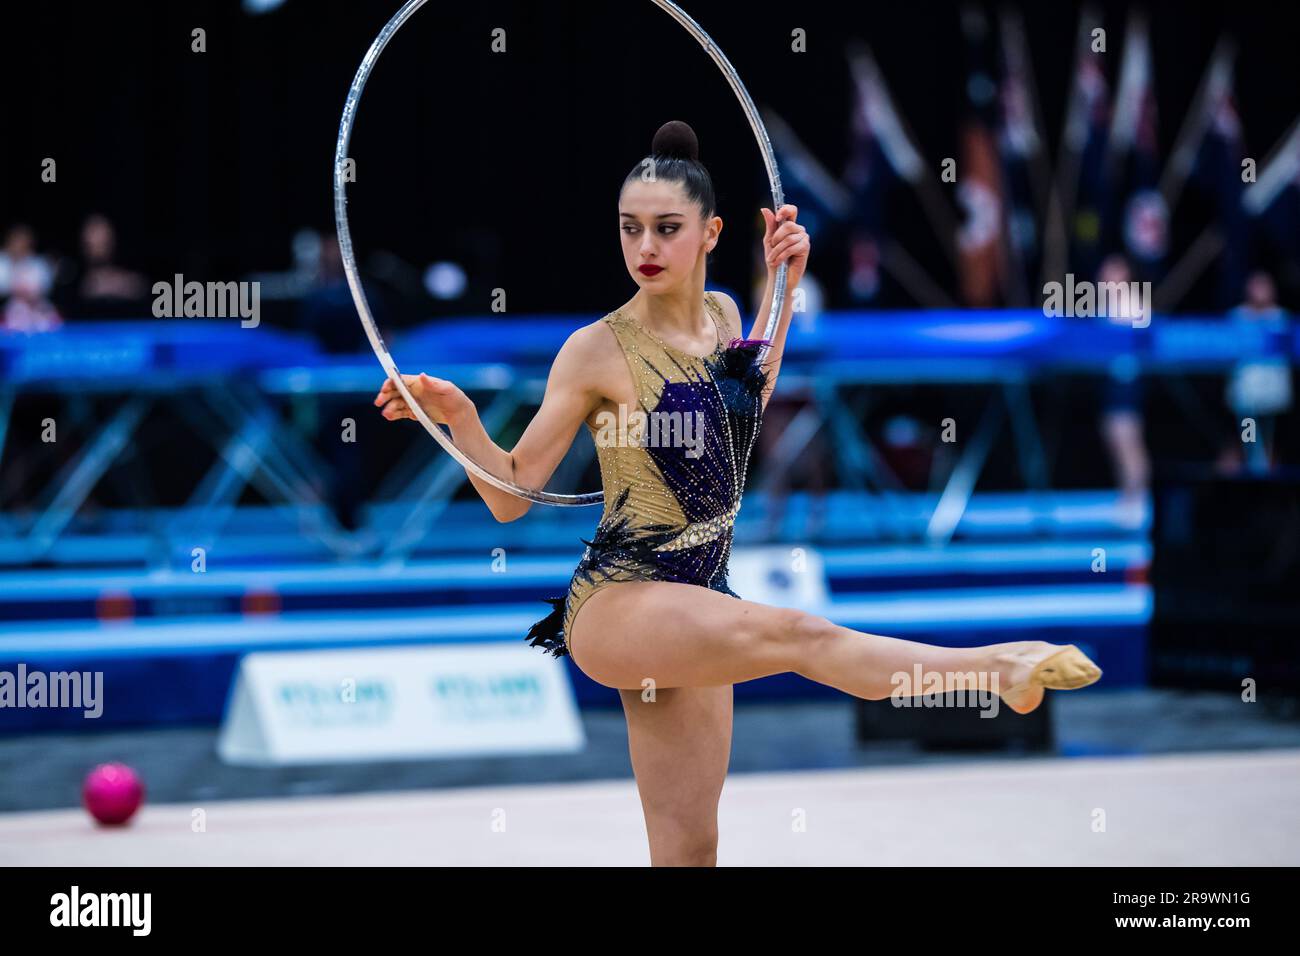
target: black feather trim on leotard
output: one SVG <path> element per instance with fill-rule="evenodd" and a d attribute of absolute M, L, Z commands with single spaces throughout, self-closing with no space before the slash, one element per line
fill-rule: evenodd
<path fill-rule="evenodd" d="M 713 377 L 729 409 L 735 412 L 745 412 L 750 400 L 761 395 L 768 385 L 769 372 L 764 363 L 758 362 L 758 354 L 761 348 L 769 340 L 735 338 L 717 359 L 707 360 Z"/>
<path fill-rule="evenodd" d="M 675 525 L 663 523 L 633 528 L 629 524 L 631 517 L 624 509 L 631 487 L 626 487 L 620 494 L 608 519 L 598 526 L 592 540 L 580 539 L 590 548 L 588 559 L 578 566 L 579 579 L 591 583 L 590 569 L 599 566 L 603 570 L 612 567 L 634 570 L 647 564 L 655 564 L 660 557 L 654 549 L 673 539 L 682 530 Z"/>
<path fill-rule="evenodd" d="M 557 658 L 567 655 L 564 624 L 568 603 L 579 581 L 588 586 L 600 580 L 677 579 L 672 558 L 655 549 L 677 536 L 681 529 L 670 524 L 630 527 L 631 515 L 623 510 L 631 488 L 625 488 L 596 530 L 592 540 L 580 539 L 588 547 L 574 573 L 567 594 L 543 599 L 552 606 L 550 614 L 530 627 L 526 637 L 532 647 L 540 646 Z M 734 440 L 744 446 L 733 450 L 732 455 L 747 454 L 762 410 L 761 397 L 768 383 L 768 370 L 757 360 L 760 349 L 768 340 L 734 338 L 720 356 L 705 360 L 732 422 L 748 422 L 750 427 L 736 430 Z M 739 599 L 726 583 L 725 577 L 709 586 Z M 670 488 L 677 488 L 676 475 L 664 474 L 665 482 Z M 670 470 L 664 460 L 658 462 L 661 471 Z"/>
<path fill-rule="evenodd" d="M 661 557 L 654 549 L 671 540 L 680 532 L 680 528 L 669 524 L 658 524 L 637 528 L 629 527 L 630 516 L 624 509 L 630 488 L 624 488 L 608 517 L 597 528 L 591 540 L 579 538 L 588 547 L 574 573 L 568 595 L 542 599 L 553 606 L 551 612 L 531 627 L 526 636 L 531 646 L 540 646 L 557 658 L 568 654 L 563 629 L 568 599 L 574 591 L 576 582 L 593 585 L 598 580 L 637 580 L 645 577 L 644 568 L 655 565 Z"/>
<path fill-rule="evenodd" d="M 556 657 L 564 656 L 567 652 L 564 647 L 563 632 L 563 622 L 567 601 L 567 595 L 542 599 L 553 606 L 548 615 L 530 627 L 525 639 L 534 647 L 540 646 Z"/>

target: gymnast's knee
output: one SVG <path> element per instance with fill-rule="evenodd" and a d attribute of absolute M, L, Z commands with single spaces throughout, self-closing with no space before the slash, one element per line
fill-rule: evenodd
<path fill-rule="evenodd" d="M 650 839 L 652 866 L 699 867 L 716 867 L 718 840 L 718 829 L 715 816 L 709 821 L 670 821 L 648 818 L 648 835 Z"/>
<path fill-rule="evenodd" d="M 793 669 L 806 658 L 807 654 L 833 633 L 835 625 L 824 616 L 794 608 L 780 609 L 771 622 L 771 633 L 767 636 L 774 643 L 781 658 Z"/>

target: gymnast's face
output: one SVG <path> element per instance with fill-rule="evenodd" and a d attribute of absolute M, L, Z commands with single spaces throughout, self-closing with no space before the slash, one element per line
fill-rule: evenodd
<path fill-rule="evenodd" d="M 646 182 L 634 181 L 626 186 L 619 200 L 619 220 L 623 253 L 627 269 L 639 286 L 649 294 L 662 294 L 689 282 L 696 269 L 704 269 L 707 254 L 717 243 L 722 224 L 721 217 L 702 218 L 699 205 L 687 198 L 681 183 L 665 181 Z"/>

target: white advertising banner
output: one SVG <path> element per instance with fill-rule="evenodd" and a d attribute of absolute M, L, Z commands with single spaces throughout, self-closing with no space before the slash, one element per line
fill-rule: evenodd
<path fill-rule="evenodd" d="M 220 758 L 231 764 L 271 765 L 516 754 L 575 752 L 585 747 L 585 736 L 565 665 L 529 645 L 494 643 L 255 653 L 243 657 L 228 701 L 218 744 Z"/>
<path fill-rule="evenodd" d="M 734 547 L 729 560 L 728 584 L 744 599 L 779 607 L 797 608 L 811 612 L 820 612 L 830 600 L 823 561 L 818 551 L 807 544 Z"/>

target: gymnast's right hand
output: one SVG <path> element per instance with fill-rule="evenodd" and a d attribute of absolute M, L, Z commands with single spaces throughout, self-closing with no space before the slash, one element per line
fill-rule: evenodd
<path fill-rule="evenodd" d="M 441 424 L 446 424 L 454 429 L 471 420 L 476 412 L 475 406 L 465 393 L 450 381 L 433 377 L 421 373 L 417 375 L 402 375 L 409 391 L 432 421 Z M 415 419 L 415 415 L 392 381 L 387 379 L 374 400 L 375 405 L 381 407 L 383 417 L 389 420 Z"/>

